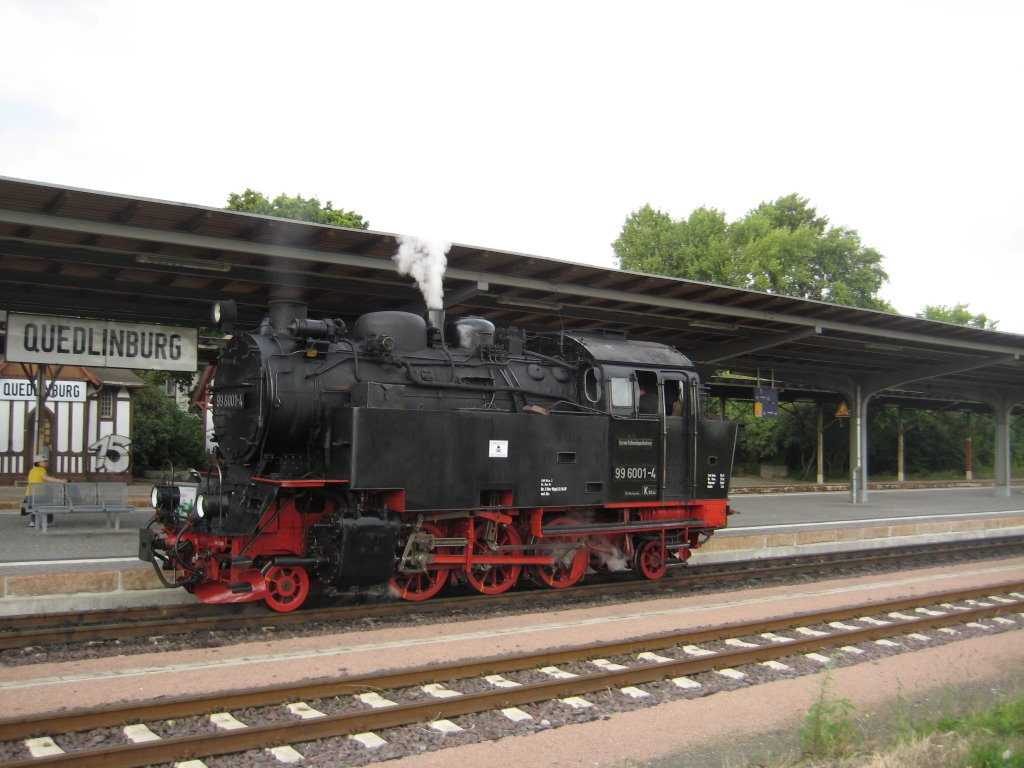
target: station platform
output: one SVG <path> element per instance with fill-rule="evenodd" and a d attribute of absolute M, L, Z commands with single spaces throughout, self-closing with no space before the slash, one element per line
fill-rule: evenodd
<path fill-rule="evenodd" d="M 734 483 L 728 528 L 715 534 L 690 561 L 696 564 L 928 543 L 956 536 L 966 539 L 1024 534 L 1024 487 L 1015 486 L 1009 497 L 996 497 L 991 483 L 903 484 L 897 487 L 870 486 L 867 503 L 853 505 L 844 486 L 794 485 L 739 478 Z M 163 588 L 150 565 L 137 560 L 138 529 L 150 521 L 148 502 L 151 485 L 138 483 L 129 487 L 129 500 L 136 510 L 122 515 L 120 530 L 107 528 L 104 514 L 59 515 L 47 533 L 28 527 L 28 519 L 18 514 L 23 488 L 0 488 L 0 616 L 145 605 L 196 603 L 184 590 Z"/>
<path fill-rule="evenodd" d="M 776 492 L 772 486 L 753 486 L 732 496 L 729 504 L 734 512 L 726 529 L 718 532 L 694 556 L 694 562 L 724 562 L 757 558 L 816 554 L 847 550 L 915 545 L 945 540 L 952 536 L 964 539 L 1024 535 L 1024 487 L 1014 486 L 1010 496 L 997 497 L 991 484 L 956 483 L 938 487 L 914 483 L 888 488 L 869 488 L 867 503 L 854 505 L 850 501 L 848 489 Z"/>

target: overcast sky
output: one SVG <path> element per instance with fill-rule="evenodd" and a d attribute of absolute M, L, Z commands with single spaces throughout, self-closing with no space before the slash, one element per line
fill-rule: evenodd
<path fill-rule="evenodd" d="M 720 209 L 733 221 L 761 202 L 796 192 L 833 223 L 857 230 L 864 244 L 881 251 L 890 280 L 881 293 L 903 314 L 913 315 L 929 304 L 958 304 L 999 321 L 998 329 L 1024 334 L 1024 43 L 1024 2 L 765 2 L 599 2 L 386 2 L 54 0 L 0 0 L 0 175 L 220 208 L 234 191 L 311 196 L 363 215 L 372 229 L 613 267 L 612 245 L 627 215 L 647 203 L 680 219 L 701 205 Z"/>

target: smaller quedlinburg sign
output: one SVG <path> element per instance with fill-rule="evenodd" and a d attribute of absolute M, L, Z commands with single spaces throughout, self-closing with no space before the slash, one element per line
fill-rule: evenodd
<path fill-rule="evenodd" d="M 7 319 L 6 360 L 13 362 L 175 371 L 195 371 L 197 367 L 198 333 L 196 329 L 168 326 L 9 313 Z"/>

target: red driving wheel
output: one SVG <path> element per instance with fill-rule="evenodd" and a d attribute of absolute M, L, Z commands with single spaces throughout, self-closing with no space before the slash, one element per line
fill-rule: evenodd
<path fill-rule="evenodd" d="M 480 594 L 493 595 L 504 593 L 513 587 L 520 577 L 522 568 L 520 564 L 503 565 L 490 563 L 473 564 L 466 573 L 467 582 Z M 522 545 L 522 540 L 517 530 L 509 525 L 492 523 L 478 518 L 473 526 L 474 533 L 471 544 L 473 556 L 490 556 L 502 554 L 500 547 Z M 488 530 L 494 530 L 493 544 L 488 539 Z"/>
<path fill-rule="evenodd" d="M 668 551 L 659 539 L 648 539 L 640 544 L 635 551 L 634 562 L 635 570 L 648 580 L 656 580 L 662 578 L 667 572 Z"/>
<path fill-rule="evenodd" d="M 589 547 L 578 537 L 562 536 L 553 535 L 535 538 L 535 554 L 539 556 L 551 556 L 555 561 L 550 565 L 538 565 L 532 567 L 532 574 L 539 582 L 551 587 L 559 589 L 570 587 L 581 581 L 586 571 L 590 557 Z M 574 521 L 569 518 L 558 518 L 548 522 L 547 526 L 571 525 Z"/>
<path fill-rule="evenodd" d="M 264 599 L 268 606 L 272 609 L 279 612 L 288 612 L 296 610 L 304 603 L 309 594 L 310 588 L 310 580 L 307 572 L 303 566 L 272 566 L 264 576 L 267 588 L 267 593 Z"/>
<path fill-rule="evenodd" d="M 389 579 L 390 588 L 395 595 L 403 599 L 415 602 L 427 600 L 440 592 L 447 582 L 451 571 L 451 567 L 428 568 L 423 572 L 397 573 Z M 444 537 L 444 532 L 440 525 L 430 522 L 422 523 L 421 530 L 437 538 Z M 447 554 L 447 549 L 437 549 L 437 554 Z"/>

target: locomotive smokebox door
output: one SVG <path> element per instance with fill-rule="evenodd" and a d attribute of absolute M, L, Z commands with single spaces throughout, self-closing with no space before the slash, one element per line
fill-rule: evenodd
<path fill-rule="evenodd" d="M 660 474 L 662 463 L 660 459 L 661 449 L 660 422 L 655 420 L 624 420 L 611 422 L 609 431 L 610 441 L 609 449 L 610 501 L 659 501 L 661 484 Z"/>

